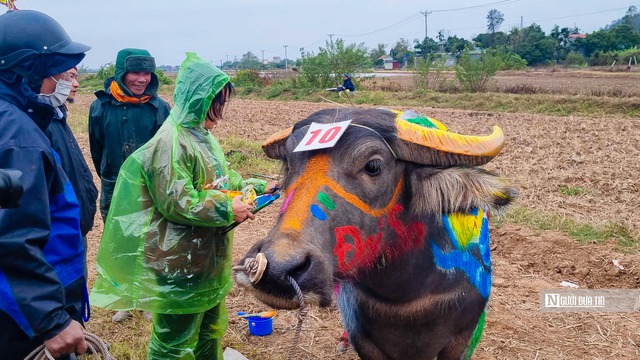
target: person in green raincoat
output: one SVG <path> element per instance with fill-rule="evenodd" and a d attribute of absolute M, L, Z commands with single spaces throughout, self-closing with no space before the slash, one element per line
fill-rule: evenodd
<path fill-rule="evenodd" d="M 187 53 L 187 58 L 181 65 L 176 81 L 173 107 L 168 118 L 153 138 L 127 158 L 119 173 L 110 210 L 105 225 L 97 257 L 98 276 L 90 296 L 91 305 L 114 310 L 139 309 L 153 313 L 153 324 L 147 359 L 223 359 L 221 339 L 227 328 L 228 319 L 225 307 L 225 297 L 232 286 L 231 274 L 231 251 L 233 231 L 224 234 L 219 230 L 233 223 L 255 218 L 251 206 L 242 202 L 241 196 L 229 197 L 225 190 L 240 190 L 251 183 L 258 194 L 274 191 L 277 183 L 254 179 L 243 180 L 237 172 L 229 169 L 222 148 L 209 130 L 221 119 L 224 107 L 232 91 L 229 76 L 193 53 Z"/>

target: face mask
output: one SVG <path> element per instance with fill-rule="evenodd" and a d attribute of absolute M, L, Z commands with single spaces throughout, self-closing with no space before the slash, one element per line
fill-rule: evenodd
<path fill-rule="evenodd" d="M 54 107 L 58 107 L 63 105 L 67 99 L 70 93 L 72 86 L 72 82 L 63 79 L 57 80 L 55 78 L 51 77 L 56 83 L 56 87 L 54 93 L 50 94 L 43 95 L 48 98 L 51 102 Z"/>

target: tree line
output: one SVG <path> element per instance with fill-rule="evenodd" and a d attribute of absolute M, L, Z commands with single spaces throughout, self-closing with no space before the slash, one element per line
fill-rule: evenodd
<path fill-rule="evenodd" d="M 300 58 L 296 60 L 282 59 L 277 62 L 264 62 L 251 52 L 242 55 L 240 60 L 227 61 L 222 64 L 222 69 L 246 69 L 263 70 L 284 69 L 287 62 L 290 67 L 313 66 L 334 59 L 334 73 L 355 70 L 351 65 L 356 63 L 363 68 L 382 67 L 383 63 L 381 56 L 386 55 L 405 66 L 414 65 L 422 59 L 427 59 L 435 54 L 449 54 L 459 61 L 463 53 L 476 52 L 488 52 L 499 53 L 501 57 L 514 59 L 517 69 L 523 60 L 527 67 L 553 64 L 576 65 L 611 65 L 615 60 L 619 63 L 626 62 L 638 55 L 637 45 L 640 44 L 640 15 L 636 6 L 630 6 L 625 15 L 605 28 L 583 35 L 578 27 L 562 27 L 555 25 L 548 35 L 535 23 L 525 27 L 515 27 L 506 32 L 498 30 L 504 20 L 504 15 L 496 9 L 491 9 L 487 15 L 487 31 L 469 40 L 455 36 L 446 36 L 444 30 L 439 31 L 436 38 L 415 39 L 411 42 L 401 37 L 387 52 L 387 44 L 379 44 L 375 49 L 368 49 L 362 44 L 347 44 L 341 39 L 329 42 L 314 53 L 300 47 Z M 335 59 L 336 55 L 340 55 L 341 61 Z"/>

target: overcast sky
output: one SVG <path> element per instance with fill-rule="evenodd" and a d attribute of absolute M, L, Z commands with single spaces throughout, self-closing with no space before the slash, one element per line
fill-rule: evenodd
<path fill-rule="evenodd" d="M 34 9 L 48 14 L 61 23 L 73 39 L 92 46 L 82 64 L 93 69 L 114 61 L 117 51 L 126 47 L 146 48 L 156 59 L 157 65 L 180 65 L 186 51 L 192 51 L 219 66 L 222 61 L 239 59 L 249 51 L 259 58 L 271 59 L 277 56 L 294 60 L 300 57 L 300 47 L 315 53 L 333 35 L 333 39 L 342 38 L 347 43 L 363 43 L 371 50 L 381 43 L 386 44 L 388 51 L 401 37 L 408 40 L 423 39 L 425 34 L 425 11 L 431 12 L 427 17 L 428 37 L 435 38 L 441 29 L 447 35 L 454 35 L 470 40 L 477 34 L 487 32 L 487 14 L 492 8 L 504 13 L 504 22 L 499 30 L 507 31 L 516 26 L 538 23 L 547 34 L 555 24 L 565 27 L 577 27 L 587 33 L 600 29 L 624 15 L 629 6 L 634 5 L 640 8 L 640 0 L 455 0 L 441 1 L 393 0 L 351 0 L 347 1 L 325 0 L 320 1 L 294 0 L 111 0 L 15 0 L 18 9 Z M 0 15 L 7 10 L 0 4 Z"/>

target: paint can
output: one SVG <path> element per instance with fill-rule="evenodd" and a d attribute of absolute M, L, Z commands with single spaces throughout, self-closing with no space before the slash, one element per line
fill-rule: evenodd
<path fill-rule="evenodd" d="M 258 316 L 253 316 L 245 318 L 248 323 L 248 328 L 251 335 L 258 336 L 265 336 L 271 334 L 273 330 L 273 318 L 262 318 Z M 238 316 L 245 315 L 245 312 L 238 312 Z"/>

